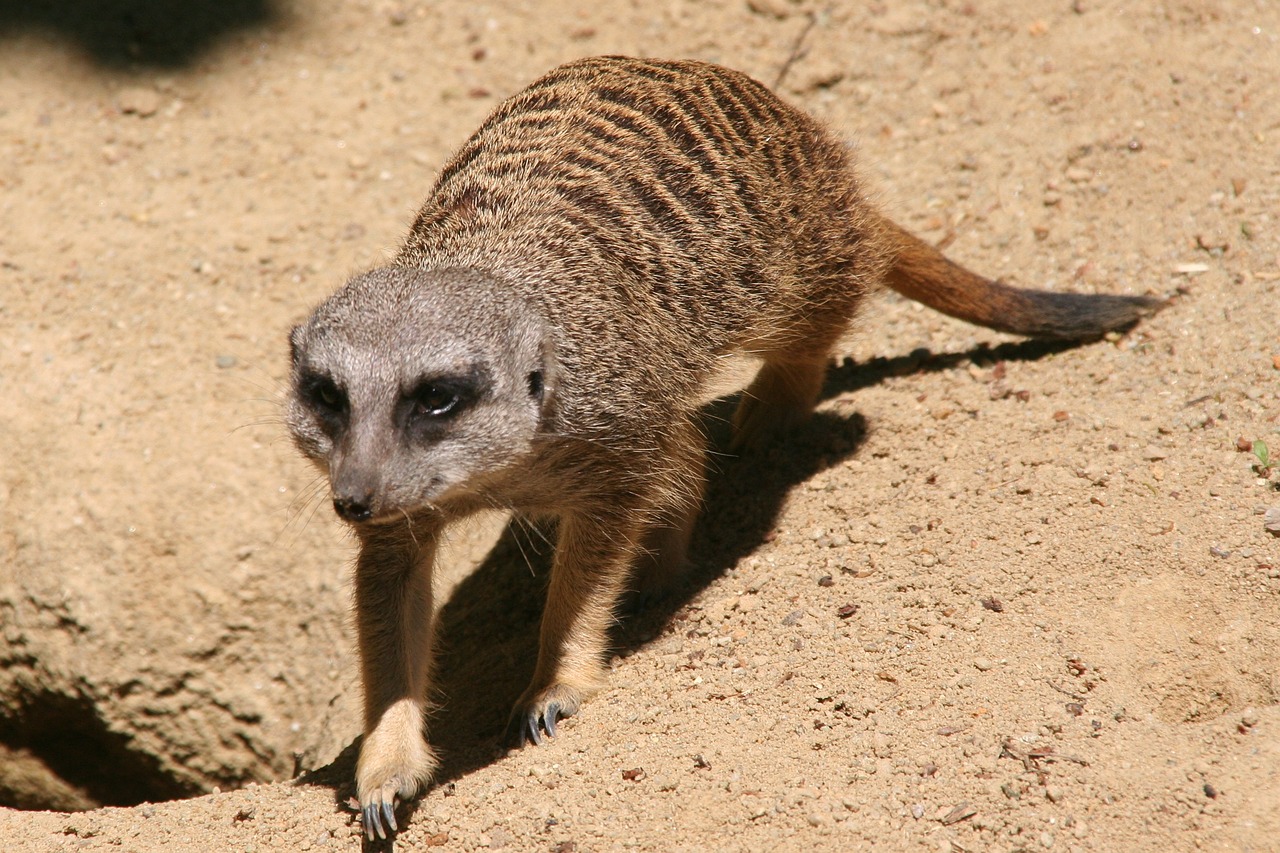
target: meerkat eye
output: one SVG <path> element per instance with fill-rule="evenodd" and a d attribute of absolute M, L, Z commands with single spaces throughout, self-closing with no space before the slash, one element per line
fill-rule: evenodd
<path fill-rule="evenodd" d="M 544 389 L 543 371 L 532 371 L 527 378 L 527 382 L 530 396 L 539 399 L 542 397 Z"/>
<path fill-rule="evenodd" d="M 324 404 L 332 408 L 336 408 L 342 403 L 342 396 L 338 389 L 330 383 L 326 383 L 317 389 L 317 395 Z"/>
<path fill-rule="evenodd" d="M 436 418 L 447 416 L 455 412 L 459 406 L 461 399 L 459 394 L 452 389 L 429 383 L 424 383 L 415 390 L 413 397 L 415 414 Z"/>
<path fill-rule="evenodd" d="M 333 381 L 327 377 L 313 375 L 306 378 L 302 384 L 304 395 L 318 408 L 327 413 L 336 414 L 346 410 L 348 403 L 346 395 Z"/>

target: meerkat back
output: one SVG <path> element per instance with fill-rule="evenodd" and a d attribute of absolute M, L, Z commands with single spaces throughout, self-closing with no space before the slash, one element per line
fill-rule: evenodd
<path fill-rule="evenodd" d="M 782 102 L 763 85 L 736 71 L 696 62 L 665 62 L 608 57 L 583 60 L 558 68 L 500 106 L 443 169 L 395 263 L 415 268 L 480 267 L 502 271 L 510 285 L 538 302 L 554 323 L 572 381 L 601 378 L 644 418 L 657 400 L 683 406 L 731 352 L 763 357 L 796 349 L 802 361 L 830 347 L 865 292 L 881 281 L 891 259 L 882 224 L 861 197 L 843 146 L 806 115 Z"/>

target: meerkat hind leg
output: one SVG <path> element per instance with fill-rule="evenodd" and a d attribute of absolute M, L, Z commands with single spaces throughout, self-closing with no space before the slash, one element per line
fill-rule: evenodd
<path fill-rule="evenodd" d="M 670 468 L 662 472 L 666 496 L 653 524 L 644 537 L 642 551 L 634 569 L 635 609 L 668 593 L 683 575 L 688 567 L 687 551 L 693 530 L 702 507 L 706 481 L 706 440 L 697 424 L 690 422 L 675 430 L 667 443 Z"/>
<path fill-rule="evenodd" d="M 426 700 L 432 653 L 432 564 L 438 532 L 414 531 L 412 538 L 407 528 L 395 534 L 378 533 L 363 540 L 356 570 L 356 614 L 365 702 L 365 732 L 356 769 L 356 784 L 365 830 L 370 840 L 397 829 L 394 810 L 397 798 L 403 801 L 415 796 L 430 779 L 438 763 L 425 737 Z"/>
<path fill-rule="evenodd" d="M 767 359 L 750 385 L 744 390 L 733 419 L 733 435 L 729 448 L 736 452 L 748 449 L 758 449 L 774 437 L 803 423 L 810 417 L 819 397 L 825 376 L 828 357 L 825 351 L 802 359 Z"/>

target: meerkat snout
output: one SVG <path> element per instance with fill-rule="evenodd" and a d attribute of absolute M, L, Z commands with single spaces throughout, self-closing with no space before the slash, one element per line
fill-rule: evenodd
<path fill-rule="evenodd" d="M 373 493 L 367 493 L 362 497 L 337 496 L 333 500 L 333 505 L 336 513 L 344 520 L 351 522 L 362 522 L 370 520 L 373 516 L 372 507 Z"/>
<path fill-rule="evenodd" d="M 548 354 L 540 321 L 519 302 L 493 298 L 496 281 L 475 271 L 453 270 L 428 273 L 404 268 L 383 268 L 355 277 L 291 333 L 293 376 L 286 418 L 297 447 L 329 476 L 334 510 L 344 521 L 360 525 L 432 509 L 456 490 L 471 488 L 489 475 L 521 464 L 537 436 L 547 401 Z"/>

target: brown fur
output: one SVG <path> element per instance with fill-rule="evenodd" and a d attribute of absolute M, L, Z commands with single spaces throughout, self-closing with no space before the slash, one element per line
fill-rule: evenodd
<path fill-rule="evenodd" d="M 538 741 L 603 683 L 606 632 L 629 575 L 648 590 L 660 590 L 678 574 L 702 496 L 704 443 L 696 413 L 738 355 L 763 361 L 735 416 L 735 446 L 750 446 L 808 417 L 818 397 L 829 353 L 864 295 L 884 283 L 954 316 L 1009 331 L 1053 337 L 1092 337 L 1132 323 L 1157 303 L 1142 298 L 1074 296 L 1016 290 L 970 273 L 882 217 L 864 200 L 842 145 L 814 121 L 744 75 L 714 65 L 613 58 L 586 59 L 558 68 L 500 106 L 445 167 L 393 265 L 355 278 L 293 333 L 294 387 L 288 417 L 296 444 L 330 476 L 336 507 L 361 538 L 355 593 L 367 717 L 356 781 L 369 837 L 395 828 L 393 806 L 427 783 L 436 764 L 422 730 L 431 654 L 431 562 L 445 524 L 485 506 L 558 517 L 559 529 L 535 675 L 511 716 L 510 738 Z"/>

